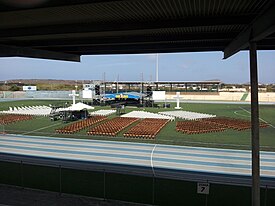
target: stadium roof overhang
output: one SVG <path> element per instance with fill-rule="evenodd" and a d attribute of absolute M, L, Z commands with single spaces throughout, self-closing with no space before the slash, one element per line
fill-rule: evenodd
<path fill-rule="evenodd" d="M 252 201 L 254 206 L 260 206 L 259 128 L 258 93 L 257 64 L 257 57 L 256 48 L 263 50 L 275 50 L 275 0 L 176 0 L 61 0 L 57 1 L 51 0 L 36 0 L 28 1 L 2 0 L 0 4 L 0 57 L 18 56 L 73 61 L 80 61 L 80 55 L 147 53 L 176 52 L 219 51 L 224 51 L 224 58 L 228 58 L 239 51 L 249 49 L 250 53 L 251 95 L 252 143 Z M 12 2 L 35 3 L 35 5 L 11 5 Z"/>
<path fill-rule="evenodd" d="M 177 52 L 218 51 L 224 51 L 224 57 L 226 58 L 241 50 L 248 49 L 248 41 L 257 40 L 258 49 L 268 50 L 275 49 L 275 37 L 274 33 L 275 17 L 275 9 L 274 0 L 247 0 L 241 1 L 229 0 L 225 1 L 215 0 L 198 0 L 194 1 L 176 0 L 68 0 L 39 0 L 27 1 L 37 3 L 32 5 L 11 4 L 18 1 L 1 1 L 0 6 L 0 56 L 5 57 L 16 56 L 75 61 L 80 61 L 80 55 L 113 54 L 148 53 Z"/>

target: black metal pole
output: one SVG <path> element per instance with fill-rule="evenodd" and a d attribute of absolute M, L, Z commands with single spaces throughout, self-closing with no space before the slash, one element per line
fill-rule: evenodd
<path fill-rule="evenodd" d="M 251 135 L 252 140 L 252 192 L 252 206 L 260 206 L 260 165 L 259 144 L 259 114 L 258 93 L 258 82 L 257 61 L 257 54 L 256 43 L 254 42 L 250 42 L 249 44 L 250 64 L 250 68 L 251 100 L 251 118 L 252 130 L 251 128 L 252 136 Z"/>

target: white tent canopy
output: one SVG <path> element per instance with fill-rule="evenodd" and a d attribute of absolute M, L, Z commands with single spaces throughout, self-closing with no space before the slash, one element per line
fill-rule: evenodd
<path fill-rule="evenodd" d="M 91 110 L 89 109 L 94 109 L 94 107 L 87 105 L 83 103 L 79 102 L 79 103 L 74 104 L 71 106 L 67 108 L 62 109 L 60 110 L 64 110 L 79 111 L 84 109 Z"/>

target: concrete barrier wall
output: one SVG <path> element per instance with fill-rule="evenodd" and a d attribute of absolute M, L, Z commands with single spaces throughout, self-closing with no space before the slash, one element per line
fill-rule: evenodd
<path fill-rule="evenodd" d="M 15 92 L 11 91 L 0 91 L 0 98 L 26 98 L 26 92 L 22 91 L 13 91 Z"/>
<path fill-rule="evenodd" d="M 67 99 L 72 98 L 68 95 L 71 94 L 71 91 L 27 91 L 26 94 L 26 98 L 42 99 L 47 98 L 47 99 L 56 98 Z"/>
<path fill-rule="evenodd" d="M 203 100 L 220 101 L 240 101 L 244 93 L 240 92 L 233 92 L 235 93 L 227 92 L 219 92 L 221 93 L 210 94 L 204 95 L 206 94 L 181 94 L 181 97 L 185 100 Z M 167 94 L 169 95 L 166 95 L 167 99 L 174 99 L 173 97 L 176 95 Z"/>
<path fill-rule="evenodd" d="M 275 92 L 269 92 L 265 93 L 259 93 L 259 101 L 271 102 L 275 102 Z"/>
<path fill-rule="evenodd" d="M 242 100 L 242 97 L 247 93 L 241 92 L 218 92 L 220 93 L 210 94 L 204 94 L 200 93 L 195 94 L 189 93 L 181 93 L 181 95 L 180 95 L 183 99 L 184 100 L 201 100 L 220 101 L 246 101 L 250 102 L 251 96 L 249 92 L 247 95 L 246 95 L 244 100 Z M 266 93 L 259 93 L 259 101 L 264 102 L 275 102 L 275 93 L 268 92 Z M 168 101 L 174 99 L 175 95 L 175 93 L 167 93 L 166 97 Z"/>

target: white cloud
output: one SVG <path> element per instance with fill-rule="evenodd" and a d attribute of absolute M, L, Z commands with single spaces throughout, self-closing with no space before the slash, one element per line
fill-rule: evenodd
<path fill-rule="evenodd" d="M 189 65 L 185 64 L 181 64 L 180 67 L 180 69 L 184 69 L 185 70 L 190 68 Z"/>

